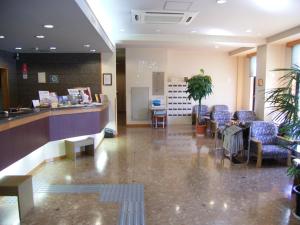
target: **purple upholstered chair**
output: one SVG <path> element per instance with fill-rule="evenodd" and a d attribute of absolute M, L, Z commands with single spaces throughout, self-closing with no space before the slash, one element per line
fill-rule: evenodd
<path fill-rule="evenodd" d="M 285 147 L 289 145 L 294 144 L 281 137 L 277 136 L 278 130 L 275 124 L 270 122 L 260 121 L 253 121 L 251 128 L 251 139 L 250 152 L 251 156 L 255 156 L 257 158 L 257 162 L 256 166 L 261 168 L 262 159 L 266 158 L 270 158 L 283 159 L 287 160 L 287 164 L 290 165 L 291 161 L 290 156 L 290 151 Z"/>

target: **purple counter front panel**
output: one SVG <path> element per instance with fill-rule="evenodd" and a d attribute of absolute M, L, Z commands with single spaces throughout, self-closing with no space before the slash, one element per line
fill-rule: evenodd
<path fill-rule="evenodd" d="M 108 115 L 107 109 L 100 112 L 92 112 L 75 114 L 63 115 L 59 115 L 50 117 L 49 129 L 50 137 L 50 141 L 60 140 L 61 139 L 79 136 L 93 134 L 101 132 L 108 122 Z"/>
<path fill-rule="evenodd" d="M 98 112 L 92 112 L 52 116 L 38 120 L 0 132 L 0 171 L 34 151 L 48 142 L 77 136 L 95 134 L 101 132 L 107 124 L 109 119 L 108 116 L 108 107 L 102 111 Z"/>

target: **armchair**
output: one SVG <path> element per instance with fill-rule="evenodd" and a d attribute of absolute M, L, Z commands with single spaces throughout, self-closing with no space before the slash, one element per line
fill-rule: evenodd
<path fill-rule="evenodd" d="M 235 116 L 234 116 L 239 122 L 243 123 L 252 122 L 256 120 L 256 117 L 255 112 L 251 111 L 242 110 L 244 111 L 237 111 L 235 112 Z"/>
<path fill-rule="evenodd" d="M 221 111 L 229 111 L 229 109 L 227 105 L 215 105 L 214 104 L 213 109 L 212 111 L 216 111 L 214 112 Z"/>
<path fill-rule="evenodd" d="M 277 136 L 278 130 L 275 124 L 270 122 L 260 121 L 253 121 L 251 128 L 251 133 L 250 152 L 251 156 L 255 156 L 257 159 L 256 167 L 261 167 L 263 158 L 282 158 L 287 160 L 287 165 L 290 165 L 291 161 L 290 151 L 284 147 L 293 144 L 293 143 L 281 137 Z"/>
<path fill-rule="evenodd" d="M 231 120 L 231 115 L 229 111 L 213 111 L 211 114 L 210 127 L 212 136 L 216 137 L 217 133 L 218 130 L 224 131 L 223 130 L 227 124 L 230 124 Z"/>

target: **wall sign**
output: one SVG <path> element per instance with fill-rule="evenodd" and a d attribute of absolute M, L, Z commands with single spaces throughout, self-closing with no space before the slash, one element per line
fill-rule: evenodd
<path fill-rule="evenodd" d="M 258 86 L 263 86 L 263 79 L 258 79 L 257 84 L 258 82 Z"/>
<path fill-rule="evenodd" d="M 38 83 L 46 83 L 46 73 L 44 72 L 38 72 Z"/>
<path fill-rule="evenodd" d="M 49 82 L 52 83 L 59 83 L 59 76 L 57 75 L 52 74 L 50 75 L 49 76 Z"/>
<path fill-rule="evenodd" d="M 112 74 L 110 73 L 103 73 L 103 85 L 107 86 L 111 86 L 112 84 Z"/>

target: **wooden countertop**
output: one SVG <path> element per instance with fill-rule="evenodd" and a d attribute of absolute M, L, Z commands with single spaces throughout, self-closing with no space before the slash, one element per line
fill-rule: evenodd
<path fill-rule="evenodd" d="M 44 118 L 54 116 L 73 114 L 85 113 L 96 112 L 100 112 L 104 110 L 109 106 L 107 105 L 103 105 L 99 106 L 91 106 L 85 107 L 87 106 L 72 108 L 73 107 L 67 108 L 46 109 L 38 112 L 35 112 L 28 114 L 21 115 L 18 117 L 1 121 L 0 126 L 0 132 L 19 126 Z"/>

